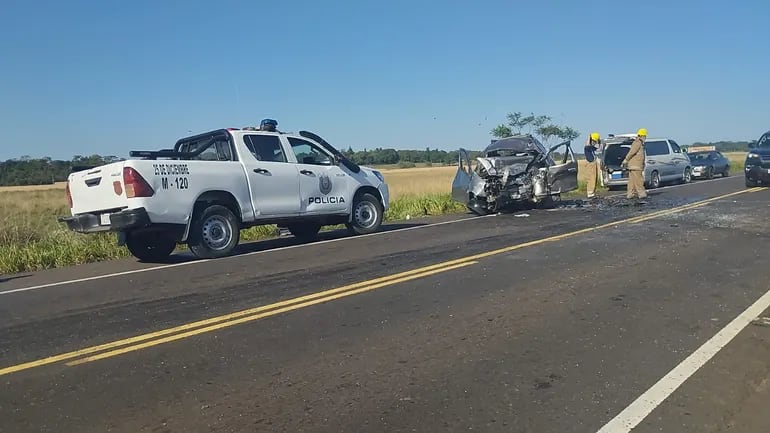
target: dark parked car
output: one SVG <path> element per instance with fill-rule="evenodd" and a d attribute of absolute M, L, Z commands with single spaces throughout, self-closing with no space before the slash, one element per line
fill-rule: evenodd
<path fill-rule="evenodd" d="M 715 150 L 710 151 L 702 151 L 688 152 L 692 165 L 692 178 L 699 178 L 712 179 L 715 175 L 719 174 L 725 177 L 729 176 L 729 167 L 730 161 L 722 154 Z"/>
<path fill-rule="evenodd" d="M 761 183 L 768 183 L 770 180 L 770 130 L 762 135 L 756 143 L 750 145 L 750 149 L 747 155 L 745 163 L 745 181 L 746 187 L 754 187 Z"/>

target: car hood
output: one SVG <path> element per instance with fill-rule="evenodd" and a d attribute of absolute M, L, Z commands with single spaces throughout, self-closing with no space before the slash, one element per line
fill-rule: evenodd
<path fill-rule="evenodd" d="M 764 159 L 770 157 L 770 147 L 763 147 L 761 148 L 757 148 L 751 149 L 750 148 L 748 153 L 758 154 L 759 155 Z"/>

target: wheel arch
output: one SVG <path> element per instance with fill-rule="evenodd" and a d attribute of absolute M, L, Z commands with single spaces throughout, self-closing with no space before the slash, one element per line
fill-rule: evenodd
<path fill-rule="evenodd" d="M 228 208 L 235 216 L 240 224 L 243 219 L 241 207 L 234 195 L 229 192 L 221 190 L 209 190 L 201 193 L 195 200 L 189 213 L 187 223 L 181 241 L 183 242 L 188 239 L 190 227 L 197 212 L 199 212 L 212 205 L 220 205 Z"/>
<path fill-rule="evenodd" d="M 350 204 L 349 210 L 348 221 L 352 223 L 353 213 L 353 207 L 357 198 L 363 194 L 368 193 L 372 194 L 381 203 L 384 208 L 385 204 L 382 195 L 378 189 L 370 185 L 364 185 L 357 188 L 355 192 L 352 200 Z"/>

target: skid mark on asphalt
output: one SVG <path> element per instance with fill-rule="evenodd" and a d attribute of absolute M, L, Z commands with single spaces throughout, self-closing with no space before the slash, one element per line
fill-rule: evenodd
<path fill-rule="evenodd" d="M 171 328 L 45 358 L 0 369 L 0 376 L 64 361 L 70 361 L 65 365 L 74 366 L 139 350 L 268 317 L 397 284 L 472 265 L 485 258 L 529 247 L 557 241 L 587 233 L 624 224 L 633 224 L 676 213 L 704 206 L 712 202 L 729 197 L 760 191 L 766 188 L 752 188 L 727 194 L 676 208 L 659 211 L 635 217 L 531 241 L 403 272 L 287 300 L 186 324 Z"/>

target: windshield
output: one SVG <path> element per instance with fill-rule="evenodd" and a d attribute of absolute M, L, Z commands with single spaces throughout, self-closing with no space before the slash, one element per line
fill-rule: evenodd
<path fill-rule="evenodd" d="M 694 162 L 703 162 L 707 160 L 709 156 L 709 153 L 705 152 L 697 152 L 695 153 L 689 153 L 690 160 Z"/>
<path fill-rule="evenodd" d="M 761 136 L 757 143 L 757 147 L 767 148 L 770 147 L 770 131 L 768 131 L 768 132 Z"/>

